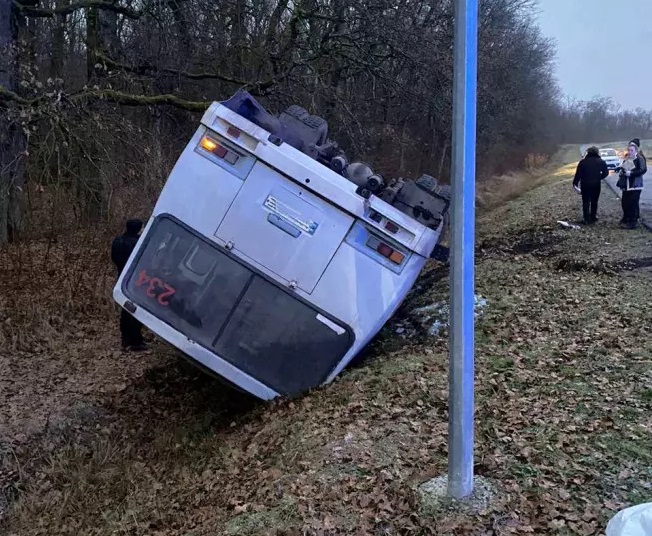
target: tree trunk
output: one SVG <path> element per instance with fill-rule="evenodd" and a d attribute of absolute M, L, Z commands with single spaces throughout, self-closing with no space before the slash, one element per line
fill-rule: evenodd
<path fill-rule="evenodd" d="M 64 14 L 60 14 L 55 17 L 55 25 L 52 43 L 52 50 L 50 66 L 50 77 L 54 79 L 58 78 L 63 79 L 64 77 L 63 72 L 65 52 L 65 33 L 67 20 L 67 16 Z M 58 0 L 55 6 L 62 8 L 69 6 L 69 0 Z"/>
<path fill-rule="evenodd" d="M 169 4 L 177 27 L 177 33 L 179 44 L 179 57 L 184 60 L 185 65 L 187 66 L 192 57 L 192 46 L 187 15 L 185 11 L 185 7 L 181 0 L 174 0 Z"/>
<path fill-rule="evenodd" d="M 26 154 L 26 138 L 22 125 L 18 123 L 18 114 L 10 106 L 0 114 L 0 246 L 15 239 L 24 228 L 24 196 L 23 191 L 25 180 L 24 161 Z M 24 22 L 11 0 L 0 0 L 0 86 L 10 91 L 18 92 L 18 38 L 20 27 Z"/>
<path fill-rule="evenodd" d="M 109 192 L 108 185 L 102 172 L 101 162 L 94 160 L 101 153 L 100 149 L 107 149 L 106 144 L 101 148 L 95 136 L 87 138 L 87 145 L 78 148 L 79 170 L 78 192 L 84 216 L 88 221 L 99 222 L 106 220 L 108 213 L 108 204 Z M 86 10 L 87 86 L 102 86 L 105 73 L 100 56 L 106 49 L 102 39 L 106 37 L 108 30 L 102 28 L 102 23 L 106 21 L 105 17 L 100 15 L 99 8 L 91 7 Z M 94 103 L 90 109 L 99 113 L 103 103 Z"/>
<path fill-rule="evenodd" d="M 94 7 L 87 8 L 86 17 L 86 32 L 87 62 L 87 83 L 91 84 L 95 77 L 95 66 L 98 60 L 97 54 L 100 49 L 100 22 L 98 9 Z"/>
<path fill-rule="evenodd" d="M 109 10 L 100 10 L 98 15 L 99 27 L 99 43 L 102 49 L 102 52 L 113 59 L 119 59 L 121 46 L 118 27 L 118 15 L 116 12 Z"/>
<path fill-rule="evenodd" d="M 245 60 L 245 52 L 247 32 L 246 23 L 246 4 L 244 0 L 233 0 L 231 19 L 232 20 L 231 35 L 231 42 L 234 52 L 234 57 L 235 61 L 234 68 L 234 76 L 241 79 L 246 79 L 247 63 Z"/>
<path fill-rule="evenodd" d="M 330 120 L 335 119 L 338 105 L 338 100 L 341 93 L 341 89 L 340 85 L 343 78 L 343 67 L 339 57 L 341 36 L 345 33 L 346 27 L 344 20 L 345 4 L 340 0 L 336 0 L 334 4 L 334 15 L 337 20 L 333 30 L 334 37 L 330 37 L 336 42 L 330 46 L 329 55 L 331 72 L 329 78 L 325 107 L 324 106 L 323 116 Z"/>

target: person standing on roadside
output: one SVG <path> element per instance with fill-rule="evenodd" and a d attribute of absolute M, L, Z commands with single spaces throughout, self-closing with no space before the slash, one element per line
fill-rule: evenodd
<path fill-rule="evenodd" d="M 133 219 L 126 222 L 126 229 L 124 233 L 113 240 L 111 247 L 111 258 L 118 271 L 118 278 L 124 269 L 128 260 L 136 245 L 143 227 L 143 222 L 137 219 Z M 124 309 L 121 309 L 120 324 L 120 329 L 123 349 L 139 352 L 147 350 L 148 348 L 144 341 L 142 333 L 142 324 L 133 316 Z"/>
<path fill-rule="evenodd" d="M 583 223 L 588 225 L 596 222 L 597 218 L 598 202 L 601 191 L 601 183 L 609 174 L 607 165 L 600 156 L 598 148 L 594 146 L 588 149 L 586 155 L 578 164 L 573 182 L 573 186 L 580 189 L 582 198 L 583 208 Z"/>
<path fill-rule="evenodd" d="M 643 178 L 647 170 L 646 160 L 644 155 L 640 148 L 640 140 L 636 138 L 629 142 L 627 155 L 619 169 L 619 177 L 617 185 L 622 191 L 621 204 L 622 202 L 623 217 L 619 223 L 629 229 L 636 229 L 640 215 L 640 198 L 643 187 Z"/>

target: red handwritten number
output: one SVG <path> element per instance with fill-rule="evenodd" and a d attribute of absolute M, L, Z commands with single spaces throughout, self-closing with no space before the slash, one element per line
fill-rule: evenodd
<path fill-rule="evenodd" d="M 149 281 L 149 287 L 148 287 L 146 292 L 147 296 L 151 298 L 155 298 L 156 297 L 156 293 L 155 292 L 157 288 L 157 287 L 161 287 L 164 283 L 158 278 L 151 278 Z"/>
<path fill-rule="evenodd" d="M 146 270 L 142 270 L 139 274 L 139 276 L 135 283 L 137 287 L 147 284 L 146 295 L 150 298 L 156 298 L 159 304 L 163 306 L 169 306 L 169 298 L 176 293 L 176 289 L 165 283 L 161 279 L 154 277 L 149 277 L 146 272 Z M 163 292 L 158 292 L 163 289 Z"/>
<path fill-rule="evenodd" d="M 164 284 L 165 292 L 161 293 L 158 298 L 158 303 L 164 306 L 168 306 L 170 302 L 164 299 L 170 297 L 177 292 L 176 291 L 173 287 L 172 287 L 166 284 Z"/>
<path fill-rule="evenodd" d="M 145 270 L 142 270 L 140 273 L 135 285 L 139 287 L 148 282 L 149 278 Z"/>

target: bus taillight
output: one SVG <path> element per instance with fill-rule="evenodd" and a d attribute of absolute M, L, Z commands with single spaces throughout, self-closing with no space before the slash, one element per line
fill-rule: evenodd
<path fill-rule="evenodd" d="M 200 147 L 205 151 L 225 161 L 233 166 L 239 159 L 239 155 L 218 142 L 209 136 L 204 136 L 200 142 Z"/>
<path fill-rule="evenodd" d="M 397 265 L 399 265 L 404 261 L 405 255 L 391 246 L 386 243 L 381 241 L 373 235 L 367 242 L 367 246 L 374 250 L 378 253 L 392 262 Z"/>

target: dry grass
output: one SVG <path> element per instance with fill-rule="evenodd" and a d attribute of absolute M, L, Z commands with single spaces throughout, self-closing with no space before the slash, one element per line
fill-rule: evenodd
<path fill-rule="evenodd" d="M 565 176 L 573 171 L 579 159 L 579 146 L 575 145 L 562 146 L 559 152 L 549 159 L 539 155 L 532 155 L 532 165 L 528 166 L 523 170 L 505 175 L 494 177 L 477 185 L 477 206 L 482 210 L 490 210 L 519 197 L 532 189 Z"/>
<path fill-rule="evenodd" d="M 116 351 L 117 330 L 110 308 L 94 301 L 107 287 L 89 287 L 83 306 L 93 313 L 54 326 L 67 343 L 56 350 L 22 348 L 4 360 L 2 419 L 15 427 L 5 428 L 0 473 L 13 475 L 9 487 L 19 493 L 2 533 L 19 535 L 82 534 L 232 535 L 259 534 L 552 534 L 600 534 L 613 510 L 642 500 L 651 488 L 649 431 L 652 340 L 637 326 L 652 323 L 652 312 L 638 305 L 650 300 L 649 234 L 617 230 L 618 204 L 607 192 L 603 195 L 600 225 L 575 232 L 557 228 L 555 221 L 579 214 L 578 198 L 567 194 L 573 163 L 539 179 L 541 186 L 482 215 L 478 221 L 477 288 L 490 304 L 477 326 L 477 417 L 476 472 L 501 482 L 503 500 L 476 516 L 445 514 L 435 519 L 419 515 L 413 486 L 446 470 L 447 410 L 447 341 L 422 335 L 402 340 L 390 325 L 375 346 L 375 360 L 346 373 L 332 385 L 294 401 L 260 404 L 232 391 L 181 362 L 167 348 L 157 345 L 154 354 L 136 358 Z M 406 304 L 406 311 L 447 294 L 447 281 L 434 266 L 422 276 L 421 289 Z M 28 437 L 16 428 L 48 409 L 58 411 Z M 66 290 L 56 302 L 62 312 L 78 297 Z M 409 317 L 400 312 L 397 321 L 405 323 Z M 624 258 L 637 268 L 624 268 Z"/>

